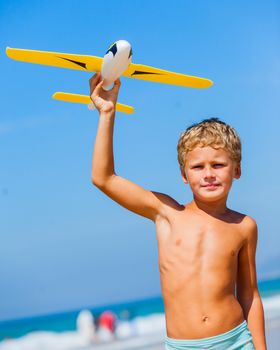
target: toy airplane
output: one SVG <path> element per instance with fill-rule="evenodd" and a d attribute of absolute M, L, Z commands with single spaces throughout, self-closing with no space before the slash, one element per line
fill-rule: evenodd
<path fill-rule="evenodd" d="M 6 53 L 10 58 L 15 60 L 39 64 L 59 67 L 86 71 L 95 72 L 100 72 L 104 82 L 103 86 L 104 90 L 109 90 L 116 79 L 122 76 L 155 82 L 195 88 L 209 88 L 213 83 L 211 80 L 199 77 L 191 76 L 168 71 L 140 64 L 131 63 L 132 59 L 132 49 L 130 44 L 124 40 L 119 40 L 111 45 L 103 58 L 95 56 L 81 55 L 53 52 L 20 49 L 6 47 Z M 89 104 L 89 108 L 93 106 L 89 96 L 85 95 L 67 93 L 63 92 L 56 92 L 52 97 L 55 99 L 70 102 Z M 126 113 L 133 113 L 135 108 L 117 102 L 116 110 Z"/>

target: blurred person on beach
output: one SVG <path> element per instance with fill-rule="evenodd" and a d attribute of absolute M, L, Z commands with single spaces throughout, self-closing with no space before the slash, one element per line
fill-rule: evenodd
<path fill-rule="evenodd" d="M 98 326 L 96 334 L 98 342 L 108 342 L 112 341 L 116 339 L 115 333 L 116 323 L 116 317 L 114 313 L 108 310 L 106 311 L 105 311 L 99 316 L 98 321 Z"/>
<path fill-rule="evenodd" d="M 165 350 L 186 349 L 215 349 L 219 350 L 242 349 L 266 350 L 265 328 L 263 307 L 258 288 L 255 261 L 258 233 L 254 218 L 227 208 L 227 199 L 234 179 L 239 179 L 241 175 L 241 144 L 240 139 L 234 128 L 216 118 L 210 118 L 189 127 L 181 135 L 177 146 L 179 163 L 183 181 L 190 186 L 193 193 L 193 200 L 189 203 L 182 205 L 168 195 L 148 190 L 116 174 L 114 165 L 113 144 L 113 134 L 115 115 L 115 107 L 120 86 L 120 79 L 116 80 L 113 88 L 106 92 L 102 87 L 101 74 L 97 73 L 90 80 L 90 97 L 99 112 L 99 122 L 93 154 L 92 167 L 92 182 L 109 197 L 124 207 L 155 222 L 158 248 L 160 279 L 165 311 L 166 331 Z"/>
<path fill-rule="evenodd" d="M 94 316 L 92 314 L 89 310 L 81 310 L 78 315 L 76 322 L 76 324 L 77 332 L 91 343 L 96 341 L 96 329 Z"/>

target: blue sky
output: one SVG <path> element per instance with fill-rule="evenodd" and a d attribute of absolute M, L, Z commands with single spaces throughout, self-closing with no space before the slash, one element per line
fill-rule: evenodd
<path fill-rule="evenodd" d="M 127 211 L 113 202 L 91 185 L 90 179 L 92 150 L 98 119 L 97 112 L 88 111 L 85 106 L 53 101 L 50 96 L 56 91 L 88 93 L 88 80 L 93 74 L 12 61 L 4 54 L 7 46 L 31 49 L 103 56 L 110 44 L 119 39 L 125 39 L 132 43 L 134 62 L 212 79 L 215 85 L 209 89 L 197 90 L 123 78 L 118 101 L 133 105 L 136 111 L 134 115 L 117 114 L 115 137 L 116 169 L 119 174 L 147 188 L 167 193 L 183 204 L 191 199 L 191 193 L 181 180 L 176 157 L 176 146 L 180 132 L 192 123 L 211 116 L 218 117 L 234 126 L 240 134 L 243 145 L 242 178 L 235 182 L 229 200 L 229 206 L 253 216 L 259 224 L 257 264 L 259 278 L 280 273 L 276 265 L 280 258 L 279 222 L 279 133 L 280 41 L 279 1 L 163 1 L 159 2 L 143 1 L 27 1 L 14 0 L 0 2 L 0 57 L 1 87 L 0 146 L 1 171 L 0 176 L 0 274 L 1 278 L 0 299 L 0 319 L 2 320 L 74 309 L 159 295 L 160 289 L 155 231 L 152 223 Z"/>

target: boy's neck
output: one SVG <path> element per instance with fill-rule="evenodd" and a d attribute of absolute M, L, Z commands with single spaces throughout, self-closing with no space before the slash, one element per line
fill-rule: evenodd
<path fill-rule="evenodd" d="M 204 202 L 194 197 L 193 201 L 190 203 L 190 207 L 197 210 L 200 210 L 212 216 L 217 217 L 222 217 L 227 214 L 228 214 L 229 210 L 226 204 L 227 198 L 219 200 L 220 201 L 210 202 Z"/>

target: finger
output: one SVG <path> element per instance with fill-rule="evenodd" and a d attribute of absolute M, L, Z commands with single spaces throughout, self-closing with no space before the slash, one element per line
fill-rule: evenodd
<path fill-rule="evenodd" d="M 98 83 L 101 77 L 101 75 L 99 72 L 95 74 L 89 81 L 90 88 L 91 94 L 92 92 L 93 91 L 95 87 Z"/>
<path fill-rule="evenodd" d="M 92 109 L 96 108 L 93 102 L 94 101 L 90 101 L 89 105 L 88 103 L 88 109 L 90 110 L 94 110 Z"/>
<path fill-rule="evenodd" d="M 121 85 L 121 82 L 119 78 L 114 82 L 113 90 L 116 92 L 118 92 Z"/>
<path fill-rule="evenodd" d="M 90 84 L 95 81 L 97 80 L 99 73 L 98 71 L 97 73 L 92 76 L 89 80 L 89 82 Z"/>
<path fill-rule="evenodd" d="M 91 92 L 90 97 L 93 102 L 94 98 L 100 95 L 100 91 L 103 83 L 105 81 L 101 80 L 96 86 L 95 85 L 93 90 L 91 90 Z"/>
<path fill-rule="evenodd" d="M 120 78 L 118 78 L 115 82 L 114 81 L 115 85 L 120 86 L 121 84 Z"/>
<path fill-rule="evenodd" d="M 94 92 L 96 95 L 100 95 L 100 91 L 104 82 L 104 80 L 103 80 L 99 81 L 99 82 L 96 86 L 94 90 Z"/>
<path fill-rule="evenodd" d="M 91 94 L 95 87 L 97 82 L 98 77 L 96 73 L 89 81 L 90 90 L 90 94 Z"/>

